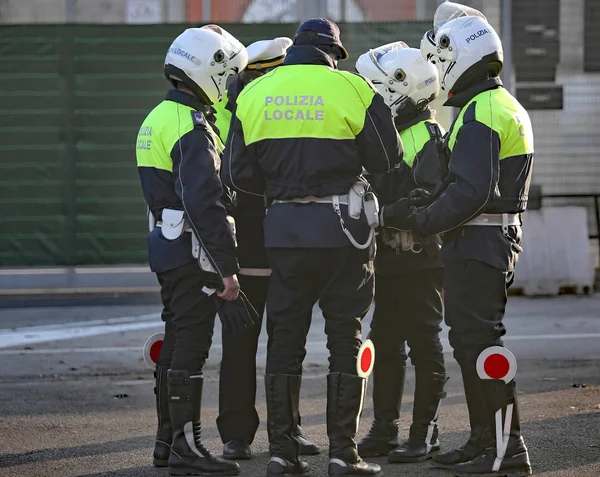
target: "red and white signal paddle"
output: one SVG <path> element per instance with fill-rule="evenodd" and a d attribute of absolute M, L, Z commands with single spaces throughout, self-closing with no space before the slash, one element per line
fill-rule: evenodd
<path fill-rule="evenodd" d="M 375 360 L 375 350 L 373 342 L 368 338 L 363 344 L 359 350 L 357 358 L 357 375 L 363 378 L 367 378 L 372 372 Z"/>
<path fill-rule="evenodd" d="M 482 351 L 477 360 L 476 367 L 478 374 L 481 379 L 490 379 L 501 380 L 508 384 L 515 377 L 517 370 L 517 362 L 515 357 L 508 349 L 498 346 L 493 346 Z M 502 417 L 502 408 L 496 411 L 495 415 L 496 431 L 496 448 L 497 452 L 495 461 L 492 469 L 494 472 L 498 471 L 506 452 L 509 438 L 514 404 L 511 403 L 506 406 L 506 418 L 503 426 Z"/>
<path fill-rule="evenodd" d="M 149 367 L 153 368 L 157 365 L 163 344 L 164 338 L 164 333 L 156 333 L 148 338 L 144 346 L 143 353 L 144 360 Z"/>

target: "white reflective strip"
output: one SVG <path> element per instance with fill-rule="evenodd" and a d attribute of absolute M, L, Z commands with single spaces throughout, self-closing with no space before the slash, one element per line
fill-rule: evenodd
<path fill-rule="evenodd" d="M 184 424 L 184 434 L 188 445 L 191 450 L 197 455 L 201 458 L 205 458 L 204 457 L 197 448 L 194 437 L 193 428 L 193 424 L 191 421 Z"/>
<path fill-rule="evenodd" d="M 432 444 L 431 442 L 436 423 L 438 419 L 441 406 L 441 399 L 440 399 L 434 416 L 431 422 L 429 423 L 426 438 L 426 442 L 425 442 L 428 454 L 431 450 L 432 448 Z"/>
<path fill-rule="evenodd" d="M 508 445 L 512 420 L 513 408 L 514 404 L 509 404 L 506 409 L 506 418 L 503 427 L 502 418 L 502 409 L 498 410 L 495 415 L 496 425 L 496 457 L 492 469 L 493 473 L 499 470 L 505 455 Z"/>
<path fill-rule="evenodd" d="M 339 465 L 343 467 L 347 467 L 348 464 L 342 460 L 337 458 L 333 458 L 329 460 L 330 465 L 331 464 L 335 464 Z"/>
<path fill-rule="evenodd" d="M 274 462 L 278 463 L 284 467 L 288 465 L 289 463 L 283 459 L 275 456 L 271 456 L 273 457 L 270 457 L 269 462 Z"/>
<path fill-rule="evenodd" d="M 202 289 L 203 292 L 209 296 L 210 296 L 216 292 L 216 289 L 207 288 L 205 285 Z"/>
<path fill-rule="evenodd" d="M 250 276 L 270 276 L 271 274 L 271 269 L 257 268 L 240 268 L 239 274 L 241 275 Z"/>

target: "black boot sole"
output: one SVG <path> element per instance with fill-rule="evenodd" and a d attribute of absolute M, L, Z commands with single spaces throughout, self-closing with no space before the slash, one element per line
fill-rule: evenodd
<path fill-rule="evenodd" d="M 162 468 L 163 467 L 168 467 L 168 459 L 163 460 L 161 459 L 153 459 L 153 466 L 156 467 Z"/>
<path fill-rule="evenodd" d="M 222 454 L 222 458 L 229 460 L 249 460 L 253 457 L 252 456 L 244 453 L 233 453 L 229 454 Z"/>
<path fill-rule="evenodd" d="M 431 460 L 431 467 L 440 469 L 453 470 L 455 469 L 456 465 L 460 464 L 465 462 L 461 462 L 454 464 L 447 464 L 439 463 L 435 461 Z"/>
<path fill-rule="evenodd" d="M 354 476 L 358 476 L 377 477 L 381 477 L 384 475 L 383 470 L 382 470 L 377 473 L 366 473 L 358 471 L 354 473 L 341 474 L 337 473 L 328 473 L 328 477 L 335 477 Z"/>
<path fill-rule="evenodd" d="M 301 473 L 283 473 L 285 474 L 271 472 L 267 472 L 266 476 L 269 477 L 289 477 L 304 476 L 308 476 L 312 475 L 310 469 L 306 471 Z"/>
<path fill-rule="evenodd" d="M 201 471 L 190 468 L 180 468 L 178 469 L 174 469 L 169 471 L 169 475 L 174 476 L 196 476 L 205 477 L 216 476 L 223 477 L 239 475 L 241 472 L 240 468 L 236 470 L 220 471 L 215 471 L 211 472 L 205 471 Z"/>
<path fill-rule="evenodd" d="M 429 453 L 422 456 L 415 457 L 411 457 L 397 456 L 388 455 L 388 463 L 416 463 L 425 461 L 431 459 L 435 455 L 439 453 L 439 449 L 438 451 L 433 451 Z M 454 467 L 449 467 L 452 468 Z"/>
<path fill-rule="evenodd" d="M 532 470 L 531 468 L 528 470 L 512 470 L 492 472 L 478 473 L 471 473 L 455 472 L 454 475 L 458 477 L 526 477 L 532 475 Z"/>

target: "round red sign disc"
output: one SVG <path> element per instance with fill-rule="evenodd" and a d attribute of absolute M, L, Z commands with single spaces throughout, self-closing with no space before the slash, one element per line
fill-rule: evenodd
<path fill-rule="evenodd" d="M 375 349 L 373 343 L 369 338 L 363 344 L 360 349 L 357 358 L 357 374 L 361 377 L 368 377 L 371 373 L 374 365 L 375 355 Z"/>
<path fill-rule="evenodd" d="M 487 375 L 494 379 L 501 379 L 505 377 L 508 373 L 510 369 L 510 364 L 508 360 L 505 356 L 498 354 L 492 354 L 485 360 L 484 365 L 484 369 Z"/>
<path fill-rule="evenodd" d="M 368 372 L 369 369 L 371 365 L 372 359 L 372 354 L 371 350 L 367 348 L 363 353 L 361 357 L 360 365 L 361 369 L 364 373 Z"/>
<path fill-rule="evenodd" d="M 162 347 L 164 338 L 164 333 L 158 333 L 149 337 L 144 346 L 143 353 L 144 360 L 149 367 L 154 368 L 158 361 Z"/>
<path fill-rule="evenodd" d="M 478 357 L 476 365 L 478 374 L 481 379 L 491 379 L 502 380 L 508 383 L 515 377 L 517 369 L 517 364 L 516 359 L 512 353 L 506 348 L 498 346 L 493 346 L 484 350 Z"/>

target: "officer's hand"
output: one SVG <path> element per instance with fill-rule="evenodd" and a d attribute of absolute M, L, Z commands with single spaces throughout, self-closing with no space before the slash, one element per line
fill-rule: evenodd
<path fill-rule="evenodd" d="M 224 290 L 217 292 L 217 296 L 223 300 L 228 301 L 232 301 L 237 299 L 240 291 L 240 286 L 236 275 L 231 275 L 233 276 L 223 278 L 223 282 Z"/>
<path fill-rule="evenodd" d="M 427 206 L 431 204 L 433 200 L 432 194 L 425 189 L 421 188 L 418 188 L 411 191 L 408 197 L 410 204 L 416 207 L 420 207 Z"/>
<path fill-rule="evenodd" d="M 415 220 L 414 215 L 418 209 L 411 205 L 409 199 L 404 198 L 394 203 L 383 207 L 380 213 L 380 224 L 384 227 L 392 228 L 403 231 L 412 231 L 415 227 Z"/>

